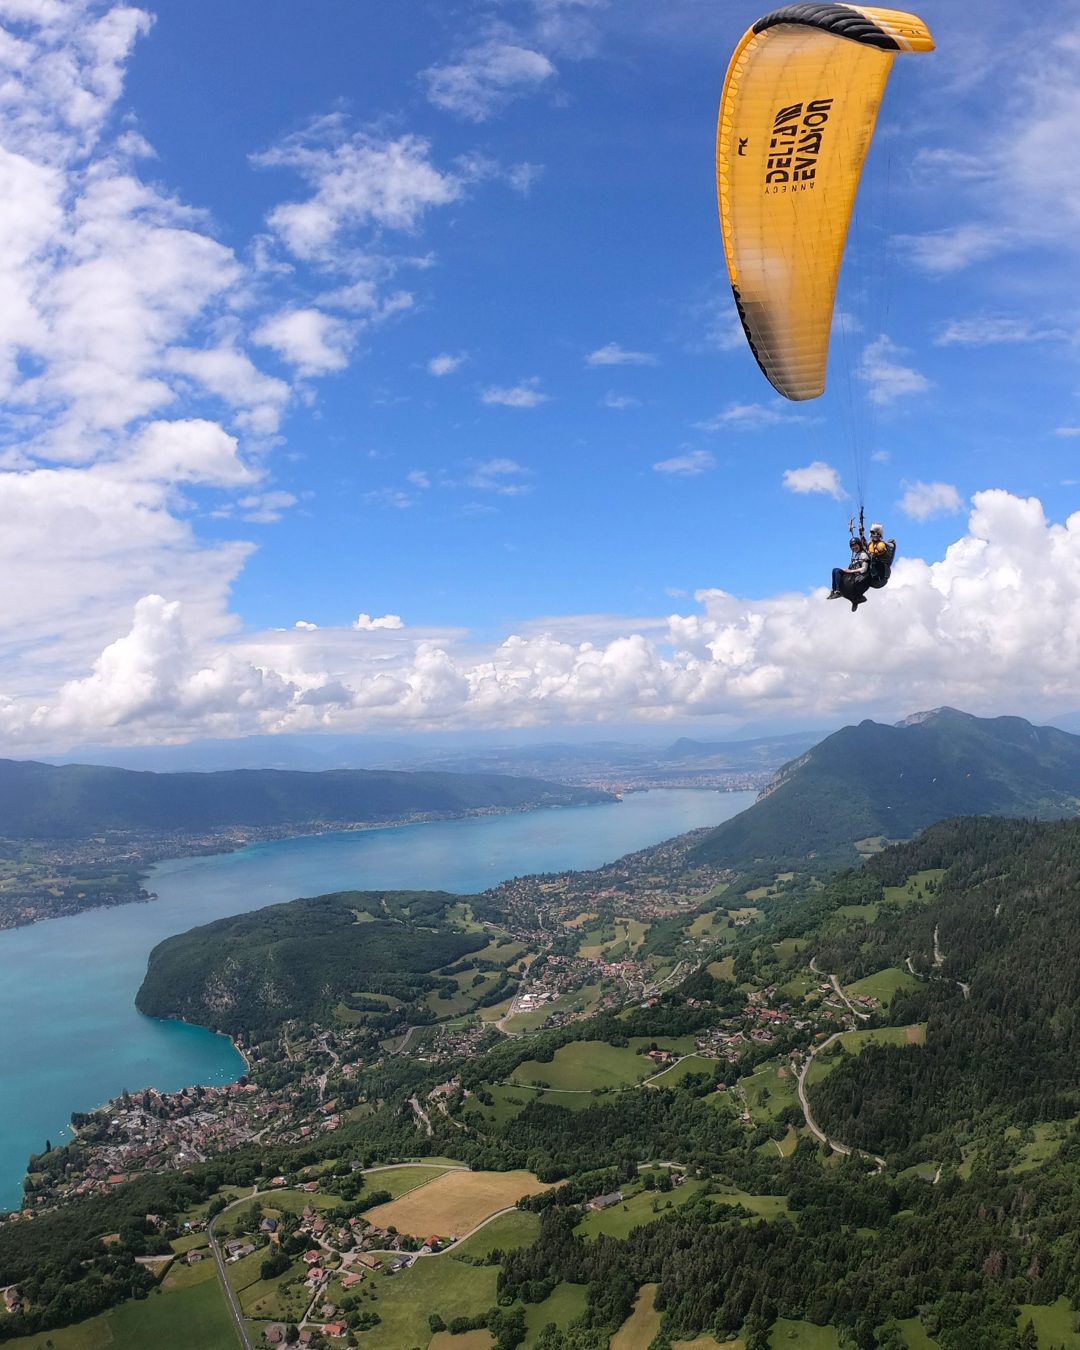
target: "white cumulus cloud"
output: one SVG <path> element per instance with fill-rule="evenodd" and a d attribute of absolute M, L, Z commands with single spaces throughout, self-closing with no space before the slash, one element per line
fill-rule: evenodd
<path fill-rule="evenodd" d="M 350 132 L 344 115 L 334 114 L 316 120 L 307 128 L 252 159 L 260 167 L 285 167 L 295 169 L 314 191 L 306 200 L 282 203 L 269 212 L 268 223 L 296 258 L 338 266 L 349 263 L 352 250 L 349 235 L 365 226 L 413 231 L 428 210 L 460 200 L 465 185 L 461 177 L 440 171 L 431 163 L 429 142 L 412 134 L 386 139 L 364 132 Z"/>
<path fill-rule="evenodd" d="M 653 464 L 653 469 L 658 472 L 679 476 L 696 476 L 715 466 L 715 459 L 709 452 L 698 450 L 689 450 L 685 453 Z"/>
<path fill-rule="evenodd" d="M 532 409 L 547 401 L 549 396 L 539 391 L 537 377 L 523 382 L 513 387 L 490 386 L 481 392 L 481 401 L 485 403 L 521 409 Z"/>
<path fill-rule="evenodd" d="M 723 412 L 703 422 L 694 424 L 698 429 L 711 432 L 727 429 L 750 432 L 782 424 L 802 423 L 808 420 L 805 416 L 783 412 L 775 407 L 767 407 L 758 403 L 750 404 L 733 404 Z"/>
<path fill-rule="evenodd" d="M 844 500 L 848 495 L 842 485 L 838 471 L 823 461 L 816 461 L 805 467 L 786 470 L 783 476 L 783 485 L 785 489 L 797 494 L 808 494 L 819 493 L 829 495 L 838 500 Z"/>
<path fill-rule="evenodd" d="M 428 363 L 428 370 L 431 375 L 441 377 L 454 373 L 463 363 L 466 358 L 462 355 L 454 355 L 443 353 L 431 359 Z"/>
<path fill-rule="evenodd" d="M 540 52 L 510 42 L 493 39 L 468 49 L 454 63 L 429 68 L 423 75 L 429 100 L 440 108 L 476 122 L 484 121 L 513 98 L 543 84 L 556 75 L 556 69 L 549 59 Z"/>
<path fill-rule="evenodd" d="M 349 352 L 356 336 L 350 325 L 314 308 L 299 309 L 287 308 L 265 320 L 252 334 L 252 341 L 259 345 L 271 348 L 286 362 L 294 366 L 301 377 L 324 375 L 344 369 L 348 364 Z"/>
<path fill-rule="evenodd" d="M 478 465 L 470 474 L 468 480 L 469 485 L 475 488 L 509 496 L 525 494 L 531 490 L 531 485 L 516 480 L 531 475 L 532 471 L 511 459 L 496 457 Z"/>
<path fill-rule="evenodd" d="M 585 359 L 588 366 L 593 367 L 631 365 L 657 365 L 659 360 L 653 355 L 648 353 L 626 350 L 613 342 L 588 354 Z"/>
<path fill-rule="evenodd" d="M 1063 338 L 1068 336 L 1063 330 L 1041 327 L 1025 319 L 985 316 L 949 321 L 935 339 L 935 345 L 964 345 L 979 346 L 1006 343 L 1027 343 L 1052 338 Z"/>
<path fill-rule="evenodd" d="M 931 387 L 928 379 L 913 368 L 902 365 L 895 358 L 904 354 L 904 350 L 895 345 L 886 335 L 882 335 L 878 340 L 867 345 L 863 352 L 858 371 L 860 378 L 869 385 L 869 397 L 871 402 L 881 405 L 887 404 L 902 396 L 926 392 Z"/>
<path fill-rule="evenodd" d="M 963 508 L 963 499 L 955 487 L 945 483 L 937 482 L 928 484 L 918 481 L 909 486 L 904 485 L 907 489 L 897 505 L 905 514 L 921 522 L 945 514 L 958 514 Z"/>
<path fill-rule="evenodd" d="M 366 613 L 361 613 L 352 625 L 353 629 L 360 631 L 391 630 L 398 630 L 404 627 L 402 619 L 398 615 L 390 614 L 375 618 Z"/>

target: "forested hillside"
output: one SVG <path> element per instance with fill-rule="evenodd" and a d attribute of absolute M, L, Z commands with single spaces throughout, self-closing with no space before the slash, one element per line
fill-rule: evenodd
<path fill-rule="evenodd" d="M 869 720 L 840 730 L 780 770 L 768 794 L 744 812 L 719 826 L 697 849 L 699 860 L 721 866 L 742 866 L 761 858 L 804 863 L 815 857 L 823 868 L 857 861 L 856 842 L 878 838 L 903 841 L 938 820 L 957 815 L 1032 816 L 1043 820 L 1075 815 L 1080 808 L 1080 737 L 1053 728 L 1037 727 L 1018 717 L 982 719 L 946 707 L 890 727 Z"/>
<path fill-rule="evenodd" d="M 30 761 L 0 760 L 0 836 L 25 839 L 77 838 L 105 831 L 219 831 L 230 827 L 377 822 L 424 814 L 444 815 L 483 809 L 522 809 L 615 800 L 611 793 L 532 779 L 493 775 L 377 770 L 333 770 L 315 773 L 266 769 L 195 773 L 156 773 L 74 764 L 59 767 Z"/>
<path fill-rule="evenodd" d="M 289 1019 L 329 1019 L 336 1005 L 361 991 L 388 994 L 402 1000 L 419 999 L 440 982 L 427 973 L 489 945 L 487 935 L 461 931 L 449 924 L 447 914 L 463 897 L 442 892 L 344 892 L 303 899 L 220 920 L 165 940 L 152 950 L 146 975 L 135 1004 L 146 1015 L 199 1023 L 230 1034 L 267 1035 Z"/>

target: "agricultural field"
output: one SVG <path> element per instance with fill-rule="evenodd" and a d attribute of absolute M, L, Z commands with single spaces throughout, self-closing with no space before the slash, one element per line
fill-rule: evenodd
<path fill-rule="evenodd" d="M 862 996 L 877 998 L 883 1007 L 887 1009 L 897 990 L 917 988 L 921 982 L 908 971 L 900 968 L 889 968 L 866 977 L 845 988 L 844 992 L 852 999 Z"/>
<path fill-rule="evenodd" d="M 1080 1336 L 1076 1329 L 1076 1316 L 1067 1297 L 1063 1295 L 1054 1303 L 1046 1306 L 1021 1305 L 1017 1325 L 1021 1332 L 1030 1319 L 1033 1323 L 1041 1350 L 1050 1350 L 1050 1346 L 1061 1346 L 1065 1350 L 1080 1350 Z"/>
<path fill-rule="evenodd" d="M 709 973 L 716 979 L 730 981 L 734 980 L 734 956 L 729 956 L 711 964 L 707 968 Z"/>
<path fill-rule="evenodd" d="M 565 995 L 530 1012 L 517 1014 L 506 1023 L 506 1029 L 512 1033 L 525 1034 L 539 1029 L 552 1013 L 558 1011 L 589 1012 L 598 1001 L 601 993 L 601 984 L 592 984 Z"/>
<path fill-rule="evenodd" d="M 606 1042 L 593 1041 L 573 1042 L 560 1048 L 551 1062 L 528 1061 L 518 1066 L 511 1081 L 525 1085 L 537 1082 L 558 1090 L 588 1092 L 595 1088 L 616 1088 L 636 1085 L 656 1072 L 656 1068 L 650 1060 L 635 1053 L 638 1046 L 652 1045 L 651 1038 L 633 1038 L 627 1048 L 609 1046 Z M 695 1048 L 694 1037 L 657 1038 L 657 1046 L 683 1054 L 691 1053 Z"/>
<path fill-rule="evenodd" d="M 625 1239 L 634 1228 L 652 1222 L 669 1207 L 677 1209 L 699 1194 L 706 1184 L 702 1182 L 689 1182 L 666 1193 L 642 1190 L 621 1203 L 603 1211 L 589 1211 L 575 1231 L 578 1236 L 593 1239 L 603 1234 L 620 1239 Z"/>
<path fill-rule="evenodd" d="M 647 1350 L 659 1332 L 662 1314 L 654 1309 L 654 1300 L 658 1285 L 646 1284 L 640 1290 L 631 1315 L 610 1340 L 610 1350 Z"/>
<path fill-rule="evenodd" d="M 146 1299 L 129 1301 L 106 1313 L 70 1327 L 52 1330 L 18 1340 L 19 1350 L 87 1350 L 183 1350 L 239 1350 L 239 1342 L 212 1262 L 208 1261 L 167 1278 L 164 1286 Z"/>
<path fill-rule="evenodd" d="M 451 1171 L 396 1200 L 367 1211 L 366 1219 L 382 1228 L 393 1226 L 400 1232 L 422 1237 L 432 1235 L 462 1237 L 493 1214 L 512 1206 L 525 1194 L 535 1194 L 549 1188 L 529 1172 L 487 1172 Z"/>
<path fill-rule="evenodd" d="M 496 1291 L 499 1268 L 495 1266 L 473 1266 L 454 1260 L 447 1254 L 417 1260 L 412 1266 L 392 1275 L 381 1272 L 366 1279 L 362 1287 L 369 1297 L 363 1301 L 364 1309 L 378 1312 L 382 1322 L 362 1335 L 363 1350 L 408 1350 L 412 1347 L 426 1347 L 433 1341 L 428 1319 L 432 1313 L 438 1313 L 448 1325 L 457 1316 L 473 1317 L 496 1305 Z M 454 1350 L 458 1350 L 463 1336 L 451 1338 L 447 1335 L 444 1342 Z"/>
<path fill-rule="evenodd" d="M 447 1171 L 447 1167 L 423 1164 L 402 1164 L 393 1167 L 371 1169 L 365 1173 L 365 1191 L 369 1193 L 385 1190 L 390 1192 L 394 1201 L 407 1192 L 436 1179 Z"/>
<path fill-rule="evenodd" d="M 704 1073 L 712 1076 L 717 1064 L 716 1060 L 694 1054 L 686 1056 L 676 1064 L 665 1070 L 651 1080 L 650 1086 L 661 1087 L 674 1087 L 689 1073 Z"/>

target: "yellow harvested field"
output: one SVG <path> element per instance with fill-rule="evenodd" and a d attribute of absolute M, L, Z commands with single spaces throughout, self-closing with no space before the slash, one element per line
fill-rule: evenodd
<path fill-rule="evenodd" d="M 371 1223 L 382 1228 L 394 1227 L 400 1232 L 423 1238 L 433 1235 L 444 1237 L 462 1237 L 489 1217 L 514 1205 L 522 1196 L 536 1194 L 550 1188 L 527 1171 L 501 1172 L 472 1172 L 459 1171 L 446 1173 L 400 1198 L 367 1211 L 365 1218 Z"/>
<path fill-rule="evenodd" d="M 453 1336 L 447 1331 L 436 1333 L 429 1342 L 428 1350 L 489 1350 L 493 1343 L 492 1334 L 485 1329 L 481 1329 L 463 1333 Z"/>
<path fill-rule="evenodd" d="M 640 1290 L 631 1315 L 615 1334 L 610 1343 L 610 1350 L 646 1350 L 660 1330 L 661 1313 L 654 1309 L 654 1299 L 658 1286 L 654 1284 L 646 1284 Z"/>
<path fill-rule="evenodd" d="M 916 1024 L 905 1029 L 908 1042 L 915 1044 L 921 1044 L 925 1043 L 925 1024 Z"/>

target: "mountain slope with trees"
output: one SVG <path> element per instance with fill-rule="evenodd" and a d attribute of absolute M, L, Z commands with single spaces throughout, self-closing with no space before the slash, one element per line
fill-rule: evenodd
<path fill-rule="evenodd" d="M 719 826 L 696 848 L 697 861 L 739 868 L 760 859 L 802 863 L 816 857 L 820 868 L 857 862 L 856 842 L 873 839 L 904 840 L 938 820 L 957 815 L 1025 816 L 1046 819 L 1075 815 L 1080 808 L 1080 737 L 1013 717 L 982 719 L 944 707 L 890 727 L 868 720 L 837 732 L 780 770 L 767 794 L 746 811 Z"/>
<path fill-rule="evenodd" d="M 446 815 L 481 810 L 518 810 L 616 800 L 612 794 L 599 790 L 502 775 L 378 770 L 333 770 L 314 772 L 263 769 L 194 773 L 155 773 L 77 764 L 57 766 L 30 761 L 0 760 L 0 836 L 15 839 L 73 839 L 110 831 L 219 831 L 226 828 L 373 823 L 420 815 Z"/>

